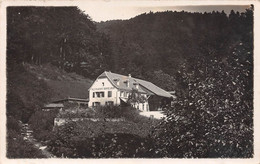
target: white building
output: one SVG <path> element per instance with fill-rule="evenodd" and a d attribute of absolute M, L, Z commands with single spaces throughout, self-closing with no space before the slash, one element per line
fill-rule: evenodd
<path fill-rule="evenodd" d="M 89 107 L 101 106 L 108 105 L 122 105 L 127 103 L 130 95 L 131 95 L 134 89 L 138 95 L 142 97 L 144 101 L 137 103 L 131 103 L 131 105 L 138 109 L 143 111 L 147 111 L 151 110 L 151 104 L 153 104 L 153 110 L 160 108 L 159 104 L 162 104 L 162 100 L 170 100 L 174 97 L 171 94 L 155 85 L 150 82 L 143 80 L 131 77 L 131 75 L 127 76 L 105 71 L 97 78 L 89 89 Z M 153 100 L 150 104 L 149 100 Z M 159 103 L 155 103 L 156 100 Z"/>

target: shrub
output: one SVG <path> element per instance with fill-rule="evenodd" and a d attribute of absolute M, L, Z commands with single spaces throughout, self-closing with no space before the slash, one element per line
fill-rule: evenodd
<path fill-rule="evenodd" d="M 112 157 L 116 158 L 121 157 L 153 157 L 152 147 L 153 143 L 149 137 L 150 133 L 150 129 L 154 126 L 154 122 L 151 120 L 146 122 L 142 122 L 136 123 L 128 120 L 116 122 L 108 121 L 103 120 L 95 122 L 88 120 L 74 122 L 70 122 L 58 128 L 53 131 L 53 136 L 49 143 L 50 149 L 55 155 L 60 157 L 62 156 L 72 158 L 78 157 L 83 158 L 107 158 Z"/>
<path fill-rule="evenodd" d="M 12 117 L 8 117 L 7 120 L 7 158 L 43 158 L 45 157 L 41 152 L 39 149 L 35 148 L 33 144 L 30 143 L 25 141 L 20 134 L 20 128 L 18 120 L 17 120 Z"/>
<path fill-rule="evenodd" d="M 76 124 L 75 122 L 71 122 L 62 126 L 54 131 L 51 139 L 48 144 L 52 153 L 59 157 L 63 157 L 61 156 L 65 155 L 65 157 L 75 157 L 75 138 L 72 137 L 78 136 L 78 134 L 75 130 L 76 128 Z"/>
<path fill-rule="evenodd" d="M 83 158 L 106 158 L 137 157 L 156 157 L 153 151 L 153 143 L 154 143 L 150 137 L 150 132 L 153 127 L 158 124 L 159 121 L 150 119 L 146 117 L 139 115 L 139 111 L 131 107 L 109 106 L 95 108 L 95 116 L 101 120 L 95 122 L 89 120 L 85 120 L 74 122 L 70 122 L 54 130 L 53 135 L 49 143 L 50 149 L 55 155 L 60 157 L 62 156 L 72 158 L 78 157 Z M 125 121 L 107 121 L 106 118 L 125 118 Z"/>
<path fill-rule="evenodd" d="M 54 118 L 57 116 L 58 112 L 57 110 L 53 110 L 51 111 L 38 111 L 34 113 L 31 117 L 29 121 L 30 124 L 32 129 L 33 129 L 35 138 L 42 140 L 47 140 L 53 128 L 54 124 Z"/>
<path fill-rule="evenodd" d="M 140 111 L 130 106 L 125 107 L 119 106 L 100 106 L 95 109 L 97 117 L 102 118 L 124 118 L 129 121 L 131 121 L 137 123 L 149 122 L 150 120 L 150 119 L 144 116 L 139 115 Z"/>
<path fill-rule="evenodd" d="M 13 130 L 18 133 L 19 133 L 21 128 L 19 124 L 19 121 L 13 117 L 12 116 L 8 116 L 7 119 L 7 129 L 9 130 Z"/>
<path fill-rule="evenodd" d="M 153 157 L 151 149 L 152 142 L 147 138 L 143 138 L 137 135 L 124 133 L 104 133 L 99 135 L 95 137 L 87 138 L 78 138 L 72 137 L 73 129 L 71 125 L 68 125 L 63 128 L 62 133 L 61 130 L 51 144 L 51 149 L 54 154 L 59 157 L 64 156 L 62 157 L 75 158 L 119 158 L 144 157 Z"/>
<path fill-rule="evenodd" d="M 123 117 L 123 113 L 126 112 L 123 110 L 125 109 L 119 106 L 114 106 L 110 105 L 112 106 L 100 106 L 96 108 L 95 109 L 96 113 L 99 118 L 121 118 Z"/>
<path fill-rule="evenodd" d="M 21 98 L 15 93 L 9 89 L 8 88 L 7 93 L 6 110 L 7 116 L 11 116 L 17 119 L 17 120 L 21 120 L 22 118 L 23 113 L 22 110 L 24 107 L 24 105 Z"/>
<path fill-rule="evenodd" d="M 23 140 L 23 138 L 16 133 L 11 130 L 8 132 L 7 145 L 7 157 L 10 158 L 45 158 L 45 157 L 41 152 L 39 149 L 35 148 L 32 144 L 27 142 Z"/>
<path fill-rule="evenodd" d="M 99 158 L 119 158 L 144 157 L 148 157 L 149 155 L 148 150 L 150 149 L 146 149 L 148 146 L 148 142 L 143 138 L 137 135 L 121 133 L 116 133 L 112 134 L 110 133 L 106 133 L 90 139 L 83 140 L 78 143 L 76 147 L 78 156 L 82 158 L 90 157 Z"/>
<path fill-rule="evenodd" d="M 19 122 L 16 118 L 12 116 L 8 116 L 7 119 L 7 154 L 6 154 L 8 158 L 42 158 L 44 157 L 38 149 L 34 148 L 32 144 L 25 142 L 20 134 L 21 130 L 21 127 Z"/>

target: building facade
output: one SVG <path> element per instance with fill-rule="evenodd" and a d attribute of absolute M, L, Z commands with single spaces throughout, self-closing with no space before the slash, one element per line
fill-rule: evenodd
<path fill-rule="evenodd" d="M 52 103 L 44 105 L 44 108 L 43 106 L 42 111 L 48 111 L 55 110 L 62 111 L 64 107 L 64 105 L 59 103 Z"/>
<path fill-rule="evenodd" d="M 150 96 L 156 96 L 168 99 L 172 99 L 172 95 L 166 91 L 151 83 L 143 80 L 131 77 L 131 75 L 127 76 L 105 71 L 97 78 L 89 89 L 89 102 L 88 106 L 91 107 L 110 105 L 123 105 L 130 104 L 136 108 L 143 111 L 150 111 L 149 100 Z M 138 98 L 138 101 L 129 101 L 132 97 Z M 132 95 L 135 94 L 135 96 Z"/>

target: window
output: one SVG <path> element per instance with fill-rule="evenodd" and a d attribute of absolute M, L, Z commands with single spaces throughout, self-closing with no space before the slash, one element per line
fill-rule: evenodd
<path fill-rule="evenodd" d="M 93 98 L 95 98 L 95 92 L 93 92 Z"/>
<path fill-rule="evenodd" d="M 119 79 L 113 79 L 117 86 L 118 84 L 119 86 Z"/>
<path fill-rule="evenodd" d="M 93 102 L 93 106 L 96 107 L 96 106 L 100 106 L 100 102 Z"/>
<path fill-rule="evenodd" d="M 113 106 L 114 102 L 112 101 L 108 101 L 104 103 L 108 106 Z"/>
<path fill-rule="evenodd" d="M 97 97 L 104 97 L 104 92 L 97 92 L 95 93 Z M 94 93 L 93 92 L 93 97 L 95 97 Z"/>
<path fill-rule="evenodd" d="M 130 81 L 126 80 L 124 82 L 127 88 L 128 86 L 129 88 L 129 82 Z"/>
<path fill-rule="evenodd" d="M 112 91 L 108 91 L 108 97 L 112 97 Z"/>
<path fill-rule="evenodd" d="M 127 93 L 125 91 L 124 93 L 124 97 L 127 97 Z"/>
<path fill-rule="evenodd" d="M 104 82 L 102 82 L 102 86 L 104 86 Z"/>
<path fill-rule="evenodd" d="M 109 105 L 113 105 L 115 103 L 113 101 L 109 101 L 108 103 Z"/>
<path fill-rule="evenodd" d="M 134 85 L 137 90 L 139 88 L 139 84 L 137 83 L 132 84 Z"/>
<path fill-rule="evenodd" d="M 123 97 L 123 91 L 121 91 L 120 94 L 121 97 Z"/>
<path fill-rule="evenodd" d="M 100 97 L 100 92 L 96 92 L 97 97 Z"/>

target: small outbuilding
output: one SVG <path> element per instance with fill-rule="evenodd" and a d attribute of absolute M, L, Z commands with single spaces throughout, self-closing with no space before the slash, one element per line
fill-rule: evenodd
<path fill-rule="evenodd" d="M 84 106 L 88 107 L 88 105 L 89 99 L 76 98 L 68 97 L 69 98 L 57 100 L 52 102 L 53 103 L 58 104 L 61 103 L 59 104 L 63 103 L 62 104 L 70 103 L 74 104 L 75 103 L 79 105 L 80 106 Z"/>
<path fill-rule="evenodd" d="M 59 110 L 59 111 L 63 110 L 64 106 L 63 104 L 59 103 L 52 103 L 44 105 L 44 108 L 43 106 L 42 111 L 48 111 L 55 110 Z"/>

